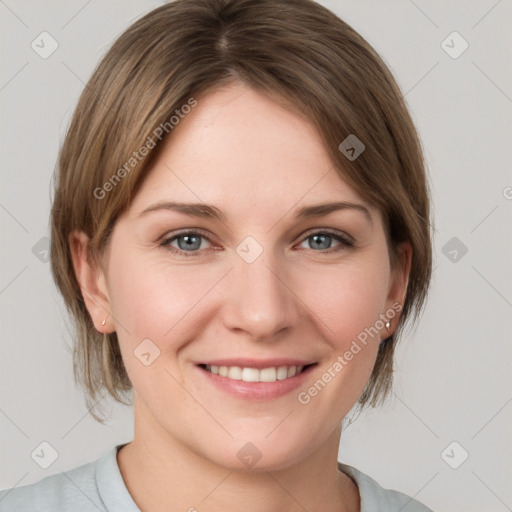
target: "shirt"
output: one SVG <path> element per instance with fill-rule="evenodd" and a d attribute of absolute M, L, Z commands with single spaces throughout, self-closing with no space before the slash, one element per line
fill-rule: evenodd
<path fill-rule="evenodd" d="M 99 459 L 70 470 L 43 478 L 38 482 L 24 486 L 0 491 L 0 512 L 140 512 L 128 491 L 123 480 L 117 461 L 117 452 L 124 444 L 114 447 Z M 429 508 L 403 493 L 393 490 L 385 489 L 368 475 L 351 466 L 338 462 L 339 469 L 350 476 L 359 488 L 360 498 L 360 512 L 434 512 Z"/>

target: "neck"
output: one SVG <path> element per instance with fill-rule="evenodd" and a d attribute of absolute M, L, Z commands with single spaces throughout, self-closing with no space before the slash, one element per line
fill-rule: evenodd
<path fill-rule="evenodd" d="M 336 429 L 323 444 L 301 460 L 283 469 L 267 471 L 263 468 L 243 471 L 226 467 L 207 459 L 192 448 L 163 432 L 158 426 L 137 420 L 139 416 L 135 414 L 135 433 L 133 441 L 119 450 L 117 460 L 125 484 L 134 501 L 142 512 L 168 512 L 170 503 L 173 509 L 194 512 L 211 510 L 257 512 L 261 511 L 276 512 L 284 509 L 290 512 L 309 510 L 321 510 L 325 512 L 359 512 L 359 493 L 354 482 L 337 468 L 337 457 L 341 428 Z"/>

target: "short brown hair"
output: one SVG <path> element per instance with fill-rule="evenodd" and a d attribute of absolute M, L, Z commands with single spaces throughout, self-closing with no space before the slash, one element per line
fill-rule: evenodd
<path fill-rule="evenodd" d="M 97 193 L 129 159 L 181 106 L 218 86 L 237 80 L 286 104 L 315 124 L 340 177 L 382 213 L 392 268 L 399 264 L 396 249 L 400 242 L 410 241 L 413 251 L 408 286 L 400 320 L 394 335 L 381 344 L 374 369 L 358 404 L 374 406 L 385 399 L 391 389 L 394 350 L 406 320 L 411 317 L 417 321 L 426 299 L 432 271 L 429 190 L 424 159 L 419 138 L 399 88 L 390 71 L 376 52 L 355 30 L 327 9 L 311 0 L 176 0 L 157 8 L 134 23 L 116 41 L 97 67 L 81 95 L 59 155 L 51 217 L 51 263 L 54 279 L 74 320 L 76 328 L 73 357 L 75 377 L 83 386 L 91 413 L 98 421 L 103 421 L 92 409 L 99 395 L 106 390 L 116 400 L 125 403 L 122 395 L 132 387 L 122 360 L 116 332 L 106 335 L 97 332 L 87 310 L 74 272 L 68 237 L 73 230 L 84 231 L 90 238 L 89 254 L 97 263 L 108 241 L 117 218 L 130 204 L 162 145 L 149 152 L 120 183 L 115 183 L 115 191 L 98 200 Z M 339 144 L 352 133 L 366 145 L 360 157 L 350 161 L 339 149 Z"/>

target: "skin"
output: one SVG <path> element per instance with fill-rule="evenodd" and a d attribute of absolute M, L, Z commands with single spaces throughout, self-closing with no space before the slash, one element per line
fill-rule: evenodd
<path fill-rule="evenodd" d="M 223 511 L 333 510 L 360 511 L 358 486 L 336 467 L 342 420 L 358 399 L 371 375 L 380 340 L 390 335 L 385 328 L 367 343 L 306 406 L 299 403 L 296 396 L 317 381 L 365 328 L 369 328 L 394 304 L 404 302 L 412 251 L 409 242 L 399 246 L 404 265 L 391 273 L 381 213 L 368 205 L 372 223 L 360 211 L 345 209 L 317 218 L 298 220 L 292 214 L 296 208 L 326 202 L 345 201 L 366 204 L 337 174 L 314 127 L 306 119 L 250 88 L 238 83 L 208 92 L 172 132 L 129 209 L 118 219 L 99 267 L 86 258 L 87 235 L 75 232 L 69 236 L 76 273 L 92 320 L 99 332 L 117 331 L 123 358 L 134 388 L 135 439 L 118 452 L 118 463 L 128 490 L 142 511 L 176 510 Z M 194 364 L 200 360 L 234 356 L 255 358 L 294 357 L 318 362 L 304 385 L 280 398 L 258 401 L 231 396 L 211 385 Z M 167 209 L 139 216 L 141 212 L 158 201 L 171 201 L 214 204 L 225 213 L 228 220 L 198 219 Z M 177 255 L 158 243 L 182 230 L 201 228 L 208 236 L 192 248 L 196 256 Z M 145 366 L 132 353 L 143 339 L 150 339 L 161 353 L 151 365 Z M 254 262 L 248 264 L 235 250 L 247 236 L 252 236 L 264 250 Z M 329 228 L 354 238 L 356 247 L 349 247 L 332 237 L 318 247 L 311 235 Z M 263 456 L 251 470 L 245 467 L 236 455 L 250 440 Z M 391 333 L 399 317 L 399 312 L 391 322 Z M 169 244 L 179 250 L 178 238 Z"/>

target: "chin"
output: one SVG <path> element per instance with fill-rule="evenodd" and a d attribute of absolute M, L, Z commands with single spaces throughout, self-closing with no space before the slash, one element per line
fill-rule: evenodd
<path fill-rule="evenodd" d="M 252 473 L 261 473 L 269 471 L 278 471 L 287 469 L 303 457 L 306 457 L 313 447 L 308 448 L 303 437 L 298 434 L 295 439 L 288 435 L 286 441 L 276 435 L 276 439 L 266 439 L 260 435 L 251 437 L 251 436 L 236 437 L 222 448 L 222 443 L 216 443 L 213 452 L 211 445 L 203 451 L 204 456 L 213 463 L 234 471 Z"/>

